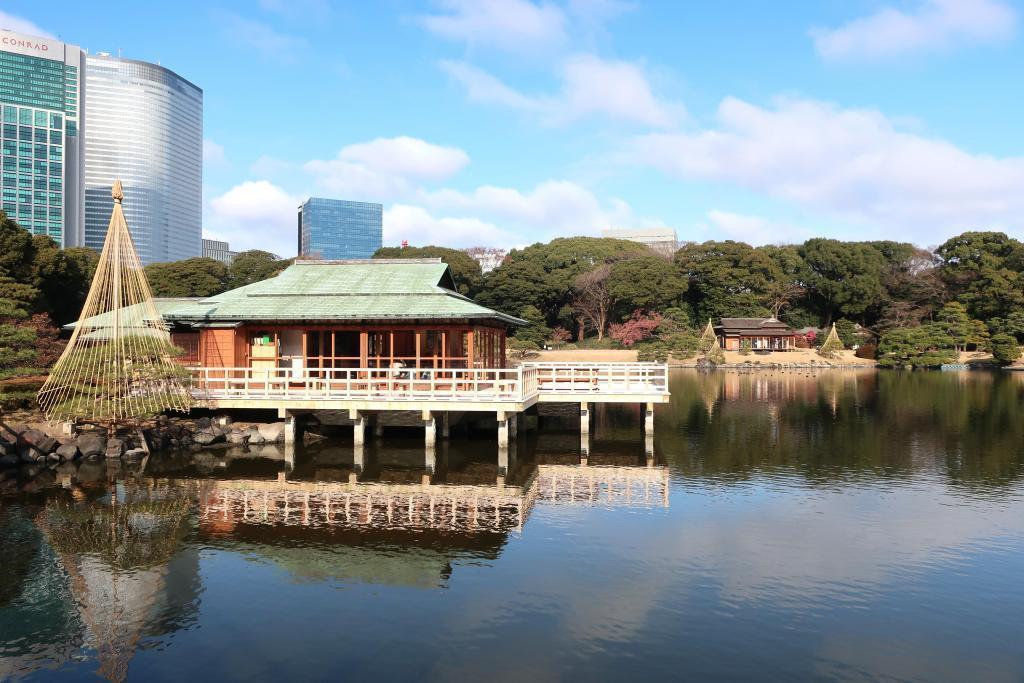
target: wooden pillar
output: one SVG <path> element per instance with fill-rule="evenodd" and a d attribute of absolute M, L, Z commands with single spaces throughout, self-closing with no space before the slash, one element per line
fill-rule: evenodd
<path fill-rule="evenodd" d="M 441 414 L 441 435 L 443 439 L 448 439 L 450 436 L 450 413 L 446 411 Z"/>
<path fill-rule="evenodd" d="M 587 465 L 586 460 L 589 454 L 590 444 L 590 435 L 589 431 L 581 431 L 580 438 L 580 442 L 581 464 Z"/>
<path fill-rule="evenodd" d="M 467 337 L 467 368 L 471 368 L 475 367 L 474 359 L 475 353 L 475 330 L 471 327 L 468 332 Z"/>
<path fill-rule="evenodd" d="M 580 429 L 581 433 L 589 434 L 590 430 L 590 415 L 589 404 L 586 402 L 581 402 L 580 407 Z"/>
<path fill-rule="evenodd" d="M 420 370 L 421 364 L 421 330 L 416 329 L 415 334 L 415 367 Z"/>
<path fill-rule="evenodd" d="M 368 340 L 368 332 L 364 331 L 360 331 L 360 366 L 364 368 L 369 367 L 368 362 L 368 349 L 369 345 Z"/>
<path fill-rule="evenodd" d="M 353 422 L 354 431 L 353 432 L 353 441 L 356 446 L 361 446 L 365 443 L 365 439 L 367 423 L 367 415 L 363 412 L 356 410 L 350 410 L 350 418 Z"/>
<path fill-rule="evenodd" d="M 649 401 L 646 405 L 644 426 L 645 434 L 653 437 L 654 431 L 654 403 Z"/>
<path fill-rule="evenodd" d="M 298 435 L 297 418 L 291 411 L 286 411 L 284 423 L 284 444 L 295 444 Z"/>
<path fill-rule="evenodd" d="M 437 422 L 432 412 L 427 410 L 422 412 L 422 417 L 425 424 L 425 446 L 429 449 L 433 449 L 436 443 L 437 426 Z"/>
<path fill-rule="evenodd" d="M 498 437 L 498 443 L 499 451 L 503 449 L 507 450 L 509 445 L 510 433 L 509 420 L 506 413 L 502 411 L 497 411 Z"/>

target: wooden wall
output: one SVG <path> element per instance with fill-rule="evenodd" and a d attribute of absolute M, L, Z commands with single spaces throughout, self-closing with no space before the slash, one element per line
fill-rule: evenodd
<path fill-rule="evenodd" d="M 203 366 L 210 367 L 237 367 L 236 358 L 235 329 L 202 329 L 200 333 L 200 355 Z"/>

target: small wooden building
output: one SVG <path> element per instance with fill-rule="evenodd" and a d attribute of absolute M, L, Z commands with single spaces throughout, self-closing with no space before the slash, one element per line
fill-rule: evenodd
<path fill-rule="evenodd" d="M 162 317 L 171 325 L 172 342 L 186 351 L 182 362 L 203 367 L 292 369 L 301 374 L 316 374 L 316 370 L 354 368 L 506 368 L 506 337 L 509 329 L 525 321 L 487 308 L 458 293 L 447 265 L 436 259 L 377 259 L 342 261 L 298 261 L 273 278 L 207 298 L 162 303 Z"/>
<path fill-rule="evenodd" d="M 719 324 L 714 329 L 720 345 L 724 350 L 739 351 L 745 342 L 749 342 L 749 348 L 756 351 L 787 351 L 795 348 L 796 334 L 786 324 L 774 318 L 721 318 Z"/>

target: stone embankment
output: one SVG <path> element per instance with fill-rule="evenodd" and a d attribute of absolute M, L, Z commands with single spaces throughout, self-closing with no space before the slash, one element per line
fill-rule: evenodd
<path fill-rule="evenodd" d="M 138 427 L 119 430 L 111 436 L 106 429 L 87 425 L 79 426 L 68 433 L 40 422 L 23 424 L 12 422 L 0 422 L 0 481 L 25 474 L 22 470 L 37 468 L 55 470 L 65 463 L 106 459 L 139 460 L 150 452 L 183 449 L 192 450 L 278 443 L 284 441 L 284 423 L 258 423 L 234 422 L 229 418 L 204 418 L 189 419 L 161 416 Z"/>

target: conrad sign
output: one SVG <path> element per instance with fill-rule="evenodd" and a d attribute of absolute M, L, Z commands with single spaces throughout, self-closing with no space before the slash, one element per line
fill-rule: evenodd
<path fill-rule="evenodd" d="M 0 50 L 20 54 L 43 57 L 64 61 L 64 43 L 39 37 L 20 34 L 8 31 L 0 31 Z"/>

